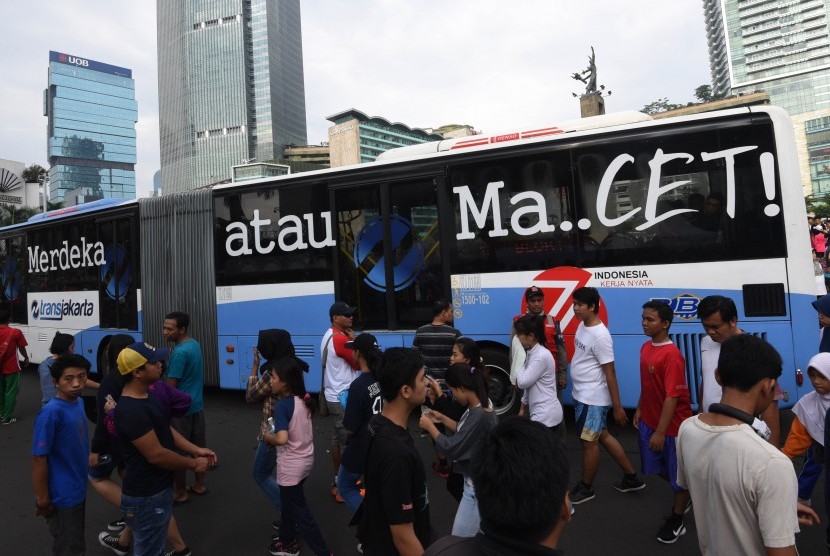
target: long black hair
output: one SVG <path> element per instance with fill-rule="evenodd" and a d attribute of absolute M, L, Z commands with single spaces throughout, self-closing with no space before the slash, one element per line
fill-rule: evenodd
<path fill-rule="evenodd" d="M 290 391 L 289 395 L 296 396 L 302 399 L 311 416 L 315 414 L 316 406 L 314 401 L 307 392 L 305 387 L 302 367 L 296 357 L 282 357 L 272 365 L 271 372 L 276 374 L 282 382 L 286 383 Z"/>
<path fill-rule="evenodd" d="M 475 393 L 483 407 L 489 407 L 488 370 L 484 367 L 477 368 L 465 363 L 454 363 L 448 368 L 445 377 L 446 382 L 450 387 L 457 388 L 462 387 Z"/>
<path fill-rule="evenodd" d="M 535 337 L 539 344 L 546 348 L 545 327 L 544 329 L 546 316 L 542 315 L 525 314 L 513 324 L 517 334 L 528 335 L 532 333 Z"/>
<path fill-rule="evenodd" d="M 475 341 L 468 337 L 460 337 L 456 339 L 455 344 L 458 348 L 461 354 L 467 359 L 470 366 L 477 369 L 485 367 L 484 362 L 481 356 L 481 352 L 479 346 Z"/>

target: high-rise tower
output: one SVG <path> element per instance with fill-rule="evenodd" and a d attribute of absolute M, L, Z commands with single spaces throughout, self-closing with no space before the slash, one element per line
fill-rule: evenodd
<path fill-rule="evenodd" d="M 829 0 L 703 0 L 714 94 L 737 94 L 764 91 L 769 94 L 771 104 L 785 108 L 793 118 L 802 168 L 802 183 L 806 193 L 821 194 L 830 192 L 830 128 L 830 32 L 828 28 Z"/>
<path fill-rule="evenodd" d="M 136 133 L 137 107 L 134 82 L 131 70 L 68 54 L 50 51 L 48 86 L 44 93 L 44 113 L 48 118 L 48 138 L 47 155 L 50 166 L 48 199 L 53 202 L 64 202 L 67 206 L 104 198 L 135 198 Z"/>
<path fill-rule="evenodd" d="M 186 2 L 159 0 L 157 4 L 159 79 L 159 106 L 162 180 L 164 193 L 184 191 L 231 178 L 231 166 L 254 159 L 261 162 L 280 157 L 286 144 L 307 144 L 300 11 L 300 0 L 190 0 Z"/>

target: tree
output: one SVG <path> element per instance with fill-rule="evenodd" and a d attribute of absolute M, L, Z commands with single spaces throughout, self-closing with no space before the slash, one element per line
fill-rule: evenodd
<path fill-rule="evenodd" d="M 694 94 L 695 98 L 697 98 L 700 103 L 705 103 L 710 102 L 713 98 L 711 86 L 707 84 L 699 86 L 695 89 Z"/>
<path fill-rule="evenodd" d="M 44 168 L 37 164 L 34 164 L 26 168 L 25 168 L 22 174 L 23 181 L 26 183 L 34 183 L 39 182 L 40 176 L 46 172 Z"/>
<path fill-rule="evenodd" d="M 683 107 L 683 105 L 671 103 L 669 102 L 667 97 L 663 97 L 644 106 L 641 112 L 650 115 L 677 109 Z"/>

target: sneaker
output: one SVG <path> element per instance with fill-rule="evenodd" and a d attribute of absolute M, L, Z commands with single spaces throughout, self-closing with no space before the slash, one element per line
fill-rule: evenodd
<path fill-rule="evenodd" d="M 11 417 L 10 419 L 6 420 L 5 419 L 1 420 L 0 419 L 0 424 L 4 425 L 8 425 L 16 423 L 19 420 L 15 417 Z"/>
<path fill-rule="evenodd" d="M 684 508 L 684 515 L 688 514 L 692 509 L 692 501 L 693 500 L 689 499 L 686 504 Z"/>
<path fill-rule="evenodd" d="M 682 516 L 669 515 L 671 516 L 666 517 L 664 523 L 658 531 L 657 536 L 658 541 L 665 544 L 671 544 L 676 542 L 680 536 L 686 533 L 686 529 L 683 523 Z"/>
<path fill-rule="evenodd" d="M 624 475 L 621 481 L 613 483 L 613 487 L 620 492 L 629 492 L 641 490 L 646 487 L 646 483 L 635 475 L 632 477 Z"/>
<path fill-rule="evenodd" d="M 432 468 L 433 472 L 439 477 L 443 479 L 447 479 L 449 477 L 450 471 L 449 465 L 445 463 L 443 464 L 439 461 L 433 462 Z"/>
<path fill-rule="evenodd" d="M 584 486 L 580 481 L 576 486 L 572 488 L 569 494 L 570 501 L 572 505 L 577 505 L 595 498 L 595 493 L 592 488 Z"/>
<path fill-rule="evenodd" d="M 186 547 L 181 551 L 171 550 L 164 553 L 164 556 L 191 556 L 192 553 L 188 547 Z"/>
<path fill-rule="evenodd" d="M 110 522 L 107 527 L 109 531 L 118 532 L 122 531 L 126 526 L 125 520 L 121 519 L 117 519 L 117 520 Z"/>
<path fill-rule="evenodd" d="M 300 552 L 300 546 L 298 541 L 294 541 L 287 546 L 278 540 L 274 540 L 269 547 L 269 553 L 275 556 L 299 556 Z"/>
<path fill-rule="evenodd" d="M 106 532 L 101 532 L 98 536 L 99 544 L 110 549 L 119 556 L 125 556 L 129 550 L 129 546 L 125 547 L 119 543 L 119 537 Z"/>

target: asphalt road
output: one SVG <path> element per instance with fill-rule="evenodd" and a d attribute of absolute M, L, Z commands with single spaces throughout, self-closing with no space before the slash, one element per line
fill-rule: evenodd
<path fill-rule="evenodd" d="M 184 537 L 195 555 L 267 555 L 274 511 L 254 483 L 250 474 L 260 413 L 259 405 L 247 405 L 241 392 L 210 390 L 205 395 L 208 443 L 220 455 L 220 465 L 207 476 L 210 493 L 173 509 Z M 666 553 L 675 556 L 699 555 L 692 512 L 686 519 L 688 532 L 673 545 L 662 545 L 655 540 L 656 530 L 669 510 L 672 496 L 668 485 L 656 477 L 645 477 L 648 487 L 640 492 L 620 494 L 610 486 L 620 472 L 604 452 L 596 487 L 597 498 L 578 506 L 559 546 L 570 556 L 604 554 L 637 555 Z M 16 414 L 21 420 L 13 425 L 0 427 L 0 554 L 50 554 L 51 539 L 43 519 L 34 516 L 30 473 L 31 435 L 34 418 L 39 407 L 40 393 L 36 372 L 27 371 L 21 379 L 21 391 Z M 327 449 L 331 427 L 330 418 L 315 418 L 315 469 L 306 484 L 306 496 L 332 552 L 338 555 L 357 554 L 353 530 L 347 527 L 350 512 L 341 504 L 336 504 L 327 489 L 333 474 Z M 98 544 L 97 535 L 119 513 L 89 488 L 86 519 L 87 555 L 103 555 L 113 553 Z M 456 507 L 440 479 L 428 473 L 433 525 L 441 535 L 449 533 Z M 807 529 L 798 536 L 798 548 L 802 555 L 826 554 L 824 525 Z M 638 468 L 638 457 L 634 429 L 613 430 Z M 571 483 L 575 482 L 580 460 L 578 441 L 569 433 L 567 446 L 572 464 Z M 433 460 L 431 444 L 427 437 L 421 437 L 413 422 L 412 430 L 427 466 Z M 821 481 L 816 490 L 815 506 L 826 523 Z M 302 554 L 312 554 L 305 547 Z"/>

